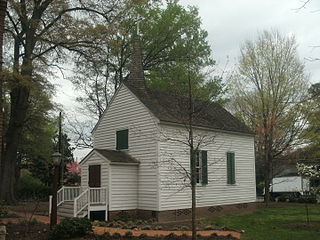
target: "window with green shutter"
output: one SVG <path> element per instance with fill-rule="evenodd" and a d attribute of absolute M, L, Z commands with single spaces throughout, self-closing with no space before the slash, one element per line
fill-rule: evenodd
<path fill-rule="evenodd" d="M 121 130 L 116 132 L 116 149 L 119 150 L 128 149 L 129 145 L 128 147 L 128 129 L 124 130 Z"/>
<path fill-rule="evenodd" d="M 207 185 L 208 183 L 208 166 L 207 155 L 207 151 L 201 151 L 202 159 L 202 183 L 203 185 Z"/>
<path fill-rule="evenodd" d="M 196 169 L 196 183 L 204 185 L 207 185 L 208 183 L 208 176 L 207 151 L 197 151 L 196 154 L 196 163 L 195 161 Z M 192 163 L 191 165 L 191 170 L 192 168 Z"/>
<path fill-rule="evenodd" d="M 235 153 L 233 152 L 227 152 L 227 184 L 234 184 L 236 183 L 235 176 Z"/>

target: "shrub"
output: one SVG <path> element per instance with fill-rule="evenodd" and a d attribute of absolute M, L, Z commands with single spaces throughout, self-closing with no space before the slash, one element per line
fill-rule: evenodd
<path fill-rule="evenodd" d="M 122 238 L 120 233 L 116 232 L 112 235 L 112 239 L 121 239 Z"/>
<path fill-rule="evenodd" d="M 89 219 L 85 218 L 66 218 L 61 221 L 61 223 L 57 225 L 50 231 L 49 236 L 49 240 L 62 239 L 64 239 L 83 236 L 90 232 L 92 232 L 92 225 Z"/>
<path fill-rule="evenodd" d="M 164 239 L 168 240 L 175 239 L 179 236 L 175 235 L 177 234 L 171 233 L 170 234 L 164 237 Z"/>
<path fill-rule="evenodd" d="M 27 219 L 21 220 L 20 219 L 19 224 L 24 225 L 34 225 L 39 224 L 39 221 L 35 218 L 30 219 L 32 220 L 25 220 Z"/>
<path fill-rule="evenodd" d="M 218 234 L 214 232 L 215 233 L 213 233 L 209 236 L 214 238 L 219 236 L 218 235 Z"/>
<path fill-rule="evenodd" d="M 146 234 L 142 234 L 137 238 L 142 239 L 148 239 L 148 236 Z"/>
<path fill-rule="evenodd" d="M 157 230 L 162 230 L 163 229 L 162 226 L 155 226 L 154 229 Z"/>
<path fill-rule="evenodd" d="M 178 237 L 182 240 L 190 239 L 190 237 L 186 234 L 185 233 L 179 236 L 181 237 Z"/>
<path fill-rule="evenodd" d="M 102 236 L 101 234 L 101 238 L 104 239 L 110 239 L 111 237 L 110 233 L 109 232 L 105 232 Z"/>
<path fill-rule="evenodd" d="M 130 231 L 129 231 L 125 233 L 125 237 L 128 238 L 132 238 L 133 237 L 133 233 Z"/>
<path fill-rule="evenodd" d="M 145 230 L 151 230 L 151 227 L 148 225 L 144 226 L 140 229 Z"/>
<path fill-rule="evenodd" d="M 8 211 L 6 207 L 5 206 L 4 202 L 2 201 L 0 201 L 0 217 L 6 217 L 8 215 Z"/>
<path fill-rule="evenodd" d="M 213 230 L 214 229 L 213 226 L 209 225 L 208 225 L 204 227 L 204 230 Z"/>
<path fill-rule="evenodd" d="M 297 196 L 293 194 L 283 194 L 278 197 L 278 201 L 283 202 L 289 202 L 306 203 L 316 203 L 316 197 L 314 195 L 302 196 L 299 195 Z"/>
<path fill-rule="evenodd" d="M 48 195 L 50 195 L 51 189 L 40 181 L 39 179 L 31 175 L 31 174 L 28 170 L 24 169 L 22 170 L 21 171 L 21 176 L 18 182 L 17 187 L 17 194 L 19 199 L 47 199 Z"/>
<path fill-rule="evenodd" d="M 181 226 L 180 230 L 185 231 L 189 230 L 189 227 L 187 226 Z"/>

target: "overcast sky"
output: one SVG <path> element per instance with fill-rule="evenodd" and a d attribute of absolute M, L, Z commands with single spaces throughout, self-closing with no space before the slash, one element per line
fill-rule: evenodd
<path fill-rule="evenodd" d="M 309 73 L 311 82 L 320 82 L 320 61 L 310 61 L 309 58 L 320 58 L 320 48 L 312 47 L 320 44 L 320 1 L 312 0 L 304 9 L 296 10 L 303 5 L 303 0 L 201 0 L 180 0 L 181 4 L 185 6 L 192 5 L 199 7 L 199 14 L 202 20 L 203 28 L 208 31 L 208 41 L 212 49 L 213 58 L 217 61 L 218 68 L 223 69 L 227 65 L 228 70 L 234 68 L 238 57 L 241 44 L 246 40 L 253 40 L 256 38 L 258 31 L 275 29 L 280 31 L 283 35 L 295 35 L 298 46 L 299 57 L 305 63 L 307 72 Z M 75 108 L 75 95 L 71 83 L 63 81 L 58 90 L 55 100 L 65 106 L 69 111 Z M 83 156 L 84 152 L 75 152 L 77 157 Z"/>
<path fill-rule="evenodd" d="M 311 0 L 304 9 L 296 10 L 303 5 L 303 0 L 181 0 L 182 5 L 193 5 L 198 6 L 204 29 L 208 30 L 208 40 L 213 52 L 213 57 L 218 63 L 218 67 L 223 68 L 228 62 L 228 68 L 233 68 L 239 55 L 240 46 L 247 40 L 254 40 L 259 31 L 275 29 L 280 31 L 283 35 L 294 35 L 298 44 L 299 57 L 305 62 L 307 72 L 310 73 L 311 82 L 316 82 L 320 81 L 320 61 L 309 61 L 308 58 L 320 58 L 320 48 L 314 48 L 314 46 L 320 45 L 320 1 L 316 0 Z"/>

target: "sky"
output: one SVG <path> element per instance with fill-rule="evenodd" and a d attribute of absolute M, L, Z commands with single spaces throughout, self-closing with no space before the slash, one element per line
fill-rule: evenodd
<path fill-rule="evenodd" d="M 299 58 L 305 63 L 307 75 L 309 73 L 311 83 L 320 82 L 320 61 L 313 61 L 309 59 L 320 58 L 320 1 L 312 0 L 303 8 L 299 9 L 303 4 L 305 0 L 200 0 L 179 0 L 183 6 L 193 5 L 199 7 L 199 15 L 202 19 L 203 27 L 208 33 L 208 42 L 212 50 L 212 57 L 217 61 L 217 67 L 220 71 L 225 69 L 230 71 L 235 68 L 239 54 L 241 45 L 247 40 L 255 41 L 258 33 L 265 30 L 277 30 L 284 35 L 295 35 L 298 46 Z M 61 104 L 69 111 L 77 113 L 76 95 L 75 90 L 70 82 L 66 81 L 61 81 L 64 83 L 57 86 L 57 93 L 55 97 L 56 101 Z M 78 150 L 74 152 L 76 158 L 81 159 L 89 150 L 80 151 Z"/>

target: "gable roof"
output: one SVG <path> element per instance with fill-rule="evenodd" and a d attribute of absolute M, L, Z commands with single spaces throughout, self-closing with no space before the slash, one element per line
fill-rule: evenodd
<path fill-rule="evenodd" d="M 79 162 L 82 163 L 90 156 L 95 152 L 97 153 L 104 158 L 112 163 L 132 164 L 139 164 L 140 162 L 136 159 L 124 151 L 113 150 L 105 149 L 93 149 L 92 151 L 88 153 L 86 157 L 85 157 Z"/>
<path fill-rule="evenodd" d="M 172 123 L 184 124 L 188 123 L 188 112 L 189 114 L 188 106 L 189 106 L 187 98 L 172 94 L 156 90 L 152 90 L 146 87 L 145 89 L 138 88 L 134 86 L 134 82 L 129 76 L 125 84 L 130 90 L 160 121 Z M 228 131 L 249 134 L 254 134 L 247 126 L 222 107 L 220 104 L 213 102 L 208 102 L 197 100 L 194 104 L 194 120 L 193 125 L 196 126 L 210 128 L 218 130 Z"/>
<path fill-rule="evenodd" d="M 188 106 L 189 106 L 187 98 L 169 93 L 149 89 L 146 85 L 143 68 L 142 59 L 142 53 L 140 43 L 139 36 L 135 35 L 133 39 L 133 49 L 131 57 L 132 59 L 130 73 L 126 78 L 123 83 L 149 110 L 153 115 L 161 121 L 171 123 L 185 124 L 188 122 L 189 112 Z M 254 135 L 254 133 L 243 123 L 222 107 L 220 104 L 212 102 L 206 102 L 198 100 L 194 102 L 195 113 L 196 112 L 193 123 L 194 126 L 203 127 L 219 130 Z M 100 122 L 100 118 L 99 120 L 93 131 L 95 130 Z"/>

